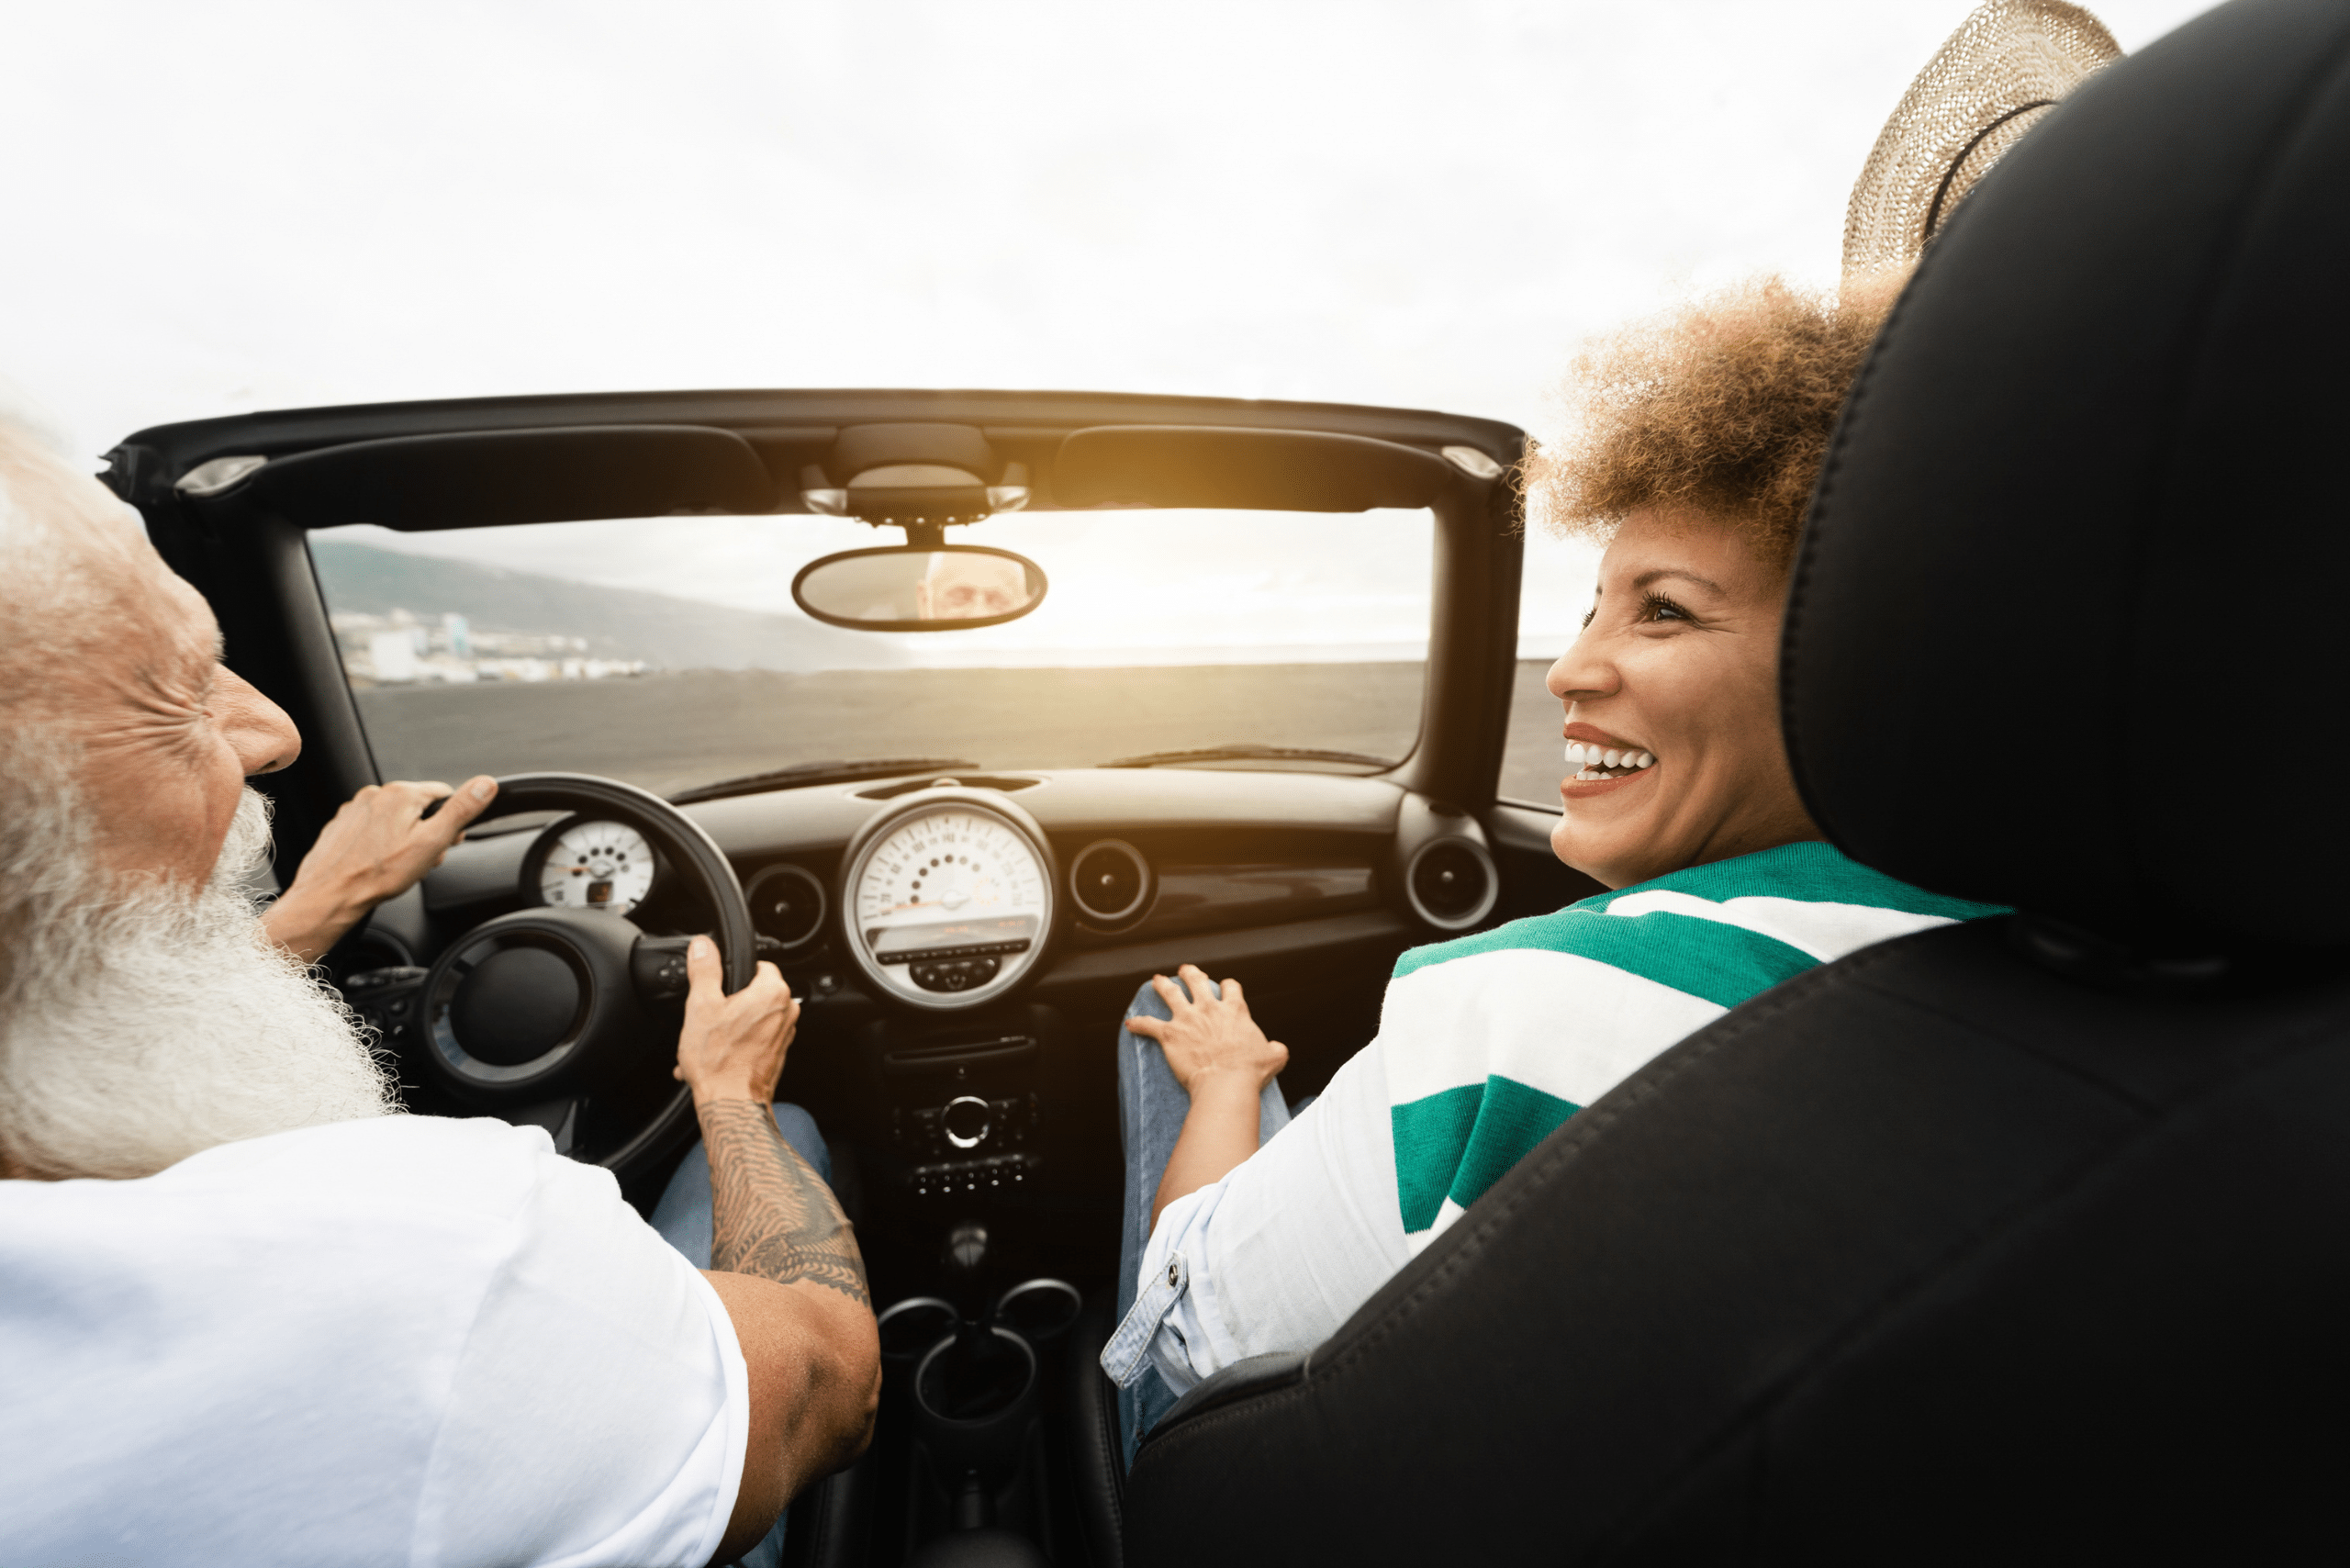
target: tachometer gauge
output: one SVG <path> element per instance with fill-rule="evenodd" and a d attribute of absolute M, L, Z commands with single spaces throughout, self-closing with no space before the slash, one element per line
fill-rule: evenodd
<path fill-rule="evenodd" d="M 1041 836 L 999 808 L 960 797 L 923 801 L 883 823 L 851 856 L 842 901 L 854 954 L 868 980 L 902 1001 L 938 1011 L 968 1005 L 1004 992 L 1037 960 L 1053 917 L 1053 879 Z"/>
<path fill-rule="evenodd" d="M 548 906 L 598 910 L 626 915 L 644 900 L 651 889 L 655 872 L 655 854 L 644 837 L 634 829 L 610 821 L 588 821 L 574 824 L 550 842 L 540 872 L 541 901 Z"/>

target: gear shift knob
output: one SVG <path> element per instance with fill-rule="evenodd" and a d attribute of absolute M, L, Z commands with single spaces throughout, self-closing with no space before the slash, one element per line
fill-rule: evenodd
<path fill-rule="evenodd" d="M 985 1225 L 968 1220 L 957 1224 L 949 1233 L 945 1252 L 946 1294 L 953 1303 L 961 1320 L 961 1331 L 969 1348 L 983 1352 L 987 1294 L 983 1281 L 989 1249 L 989 1234 Z"/>
<path fill-rule="evenodd" d="M 965 1278 L 975 1279 L 984 1265 L 988 1252 L 989 1235 L 985 1226 L 975 1221 L 957 1223 L 949 1233 L 946 1249 L 946 1262 L 950 1271 Z"/>

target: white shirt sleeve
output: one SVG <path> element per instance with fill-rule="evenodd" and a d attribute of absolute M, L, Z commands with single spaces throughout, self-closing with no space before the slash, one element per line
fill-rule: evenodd
<path fill-rule="evenodd" d="M 1177 1200 L 1164 1210 L 1145 1251 L 1140 1276 L 1146 1291 L 1180 1256 L 1184 1282 L 1150 1345 L 1150 1357 L 1177 1393 L 1236 1361 L 1272 1351 L 1309 1350 L 1326 1339 L 1408 1260 L 1398 1201 L 1382 1053 L 1376 1038 L 1340 1069 L 1323 1093 L 1304 1112 L 1224 1179 Z"/>
<path fill-rule="evenodd" d="M 515 1220 L 515 1246 L 489 1283 L 449 1383 L 445 1415 L 419 1502 L 415 1560 L 419 1562 L 674 1563 L 698 1568 L 716 1551 L 730 1518 L 747 1448 L 747 1372 L 728 1315 L 710 1282 L 621 1200 L 610 1173 L 556 1156 L 548 1149 L 534 1190 Z"/>
<path fill-rule="evenodd" d="M 627 1206 L 610 1173 L 557 1157 L 544 1132 L 494 1121 L 396 1116 L 321 1126 L 218 1147 L 145 1180 L 0 1183 L 0 1558 L 11 1562 L 134 1562 L 149 1568 L 300 1568 L 322 1562 L 406 1568 L 626 1563 L 634 1568 L 701 1568 L 718 1547 L 733 1509 L 747 1439 L 747 1376 L 731 1322 L 710 1283 Z"/>

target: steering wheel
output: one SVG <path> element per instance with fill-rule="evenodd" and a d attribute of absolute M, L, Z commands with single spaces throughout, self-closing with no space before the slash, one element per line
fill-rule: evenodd
<path fill-rule="evenodd" d="M 438 1084 L 460 1100 L 514 1123 L 546 1127 L 561 1153 L 612 1170 L 624 1184 L 688 1142 L 696 1125 L 690 1090 L 672 1078 L 689 936 L 649 936 L 627 917 L 605 911 L 541 907 L 520 910 L 484 921 L 442 948 L 420 990 L 418 1058 Z M 615 820 L 638 830 L 710 916 L 729 993 L 748 983 L 755 969 L 755 932 L 733 868 L 706 832 L 668 802 L 636 787 L 593 776 L 548 772 L 499 778 L 498 815 L 555 810 Z"/>

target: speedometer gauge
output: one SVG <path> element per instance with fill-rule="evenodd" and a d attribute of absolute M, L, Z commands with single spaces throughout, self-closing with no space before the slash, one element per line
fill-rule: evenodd
<path fill-rule="evenodd" d="M 644 900 L 651 889 L 655 872 L 655 855 L 645 838 L 634 829 L 610 821 L 588 821 L 574 824 L 550 842 L 540 872 L 541 901 L 548 906 L 598 910 L 625 916 Z"/>
<path fill-rule="evenodd" d="M 1000 808 L 958 795 L 912 804 L 878 826 L 850 859 L 842 902 L 855 956 L 869 980 L 902 1001 L 940 1011 L 968 1005 L 1006 991 L 1038 958 L 1053 920 L 1053 879 L 1041 837 Z"/>

